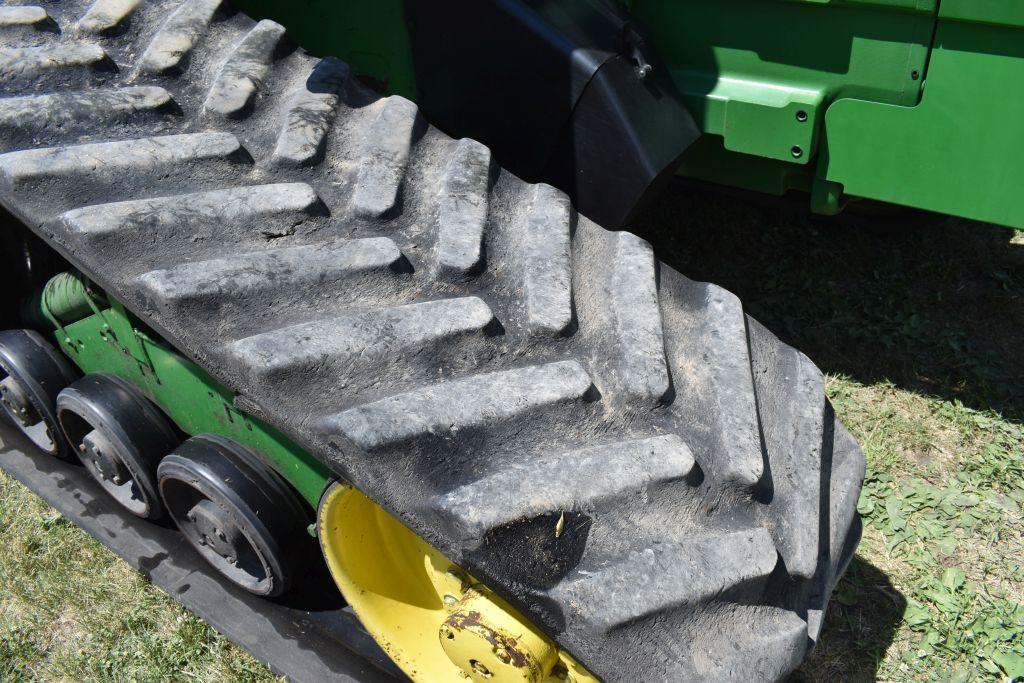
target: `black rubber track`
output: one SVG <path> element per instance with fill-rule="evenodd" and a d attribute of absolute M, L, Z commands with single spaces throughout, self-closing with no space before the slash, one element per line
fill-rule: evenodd
<path fill-rule="evenodd" d="M 398 97 L 380 99 L 359 86 L 340 61 L 316 59 L 288 46 L 280 25 L 248 19 L 216 1 L 66 0 L 39 8 L 0 9 L 0 194 L 4 205 L 237 394 L 239 406 L 279 427 L 524 611 L 592 670 L 608 680 L 773 679 L 796 668 L 817 636 L 827 598 L 860 533 L 855 507 L 863 471 L 862 455 L 825 400 L 820 371 L 744 314 L 737 298 L 714 285 L 691 281 L 656 261 L 648 243 L 628 233 L 609 233 L 576 214 L 558 190 L 526 184 L 498 168 L 486 147 L 469 140 L 454 141 L 424 123 L 413 104 Z"/>

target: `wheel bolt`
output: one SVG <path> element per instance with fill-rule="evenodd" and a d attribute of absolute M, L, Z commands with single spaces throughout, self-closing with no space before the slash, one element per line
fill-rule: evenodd
<path fill-rule="evenodd" d="M 507 664 L 511 661 L 511 657 L 507 650 L 499 647 L 494 650 L 494 653 L 497 659 L 503 663 Z"/>
<path fill-rule="evenodd" d="M 470 662 L 471 666 L 475 673 L 485 678 L 490 678 L 492 675 L 488 668 L 482 663 L 476 660 L 471 660 Z"/>

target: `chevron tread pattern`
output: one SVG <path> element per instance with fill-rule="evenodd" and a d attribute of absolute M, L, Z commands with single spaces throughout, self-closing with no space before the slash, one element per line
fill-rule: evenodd
<path fill-rule="evenodd" d="M 820 371 L 745 314 L 737 298 L 713 284 L 692 282 L 659 262 L 646 242 L 628 233 L 609 233 L 575 212 L 564 194 L 547 185 L 529 185 L 500 168 L 484 144 L 449 138 L 428 126 L 412 101 L 370 93 L 340 61 L 285 48 L 284 28 L 271 21 L 255 22 L 218 0 L 67 0 L 0 9 L 0 198 L 13 213 L 260 414 L 516 605 L 606 681 L 782 678 L 802 660 L 820 625 L 819 615 L 859 533 L 855 509 L 864 458 L 826 404 Z"/>

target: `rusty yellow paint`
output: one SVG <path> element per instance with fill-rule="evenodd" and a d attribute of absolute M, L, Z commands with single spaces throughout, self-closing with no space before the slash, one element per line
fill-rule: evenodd
<path fill-rule="evenodd" d="M 598 680 L 513 608 L 356 489 L 337 482 L 323 495 L 318 514 L 318 535 L 327 564 L 338 587 L 372 636 L 413 681 L 473 681 L 477 683 L 594 683 Z"/>

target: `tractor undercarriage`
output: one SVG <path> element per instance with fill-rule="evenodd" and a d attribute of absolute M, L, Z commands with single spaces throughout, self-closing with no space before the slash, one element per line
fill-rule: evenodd
<path fill-rule="evenodd" d="M 316 59 L 289 44 L 281 25 L 231 11 L 216 0 L 67 2 L 44 9 L 8 6 L 0 60 L 0 197 L 9 212 L 60 254 L 73 271 L 51 278 L 26 319 L 49 336 L 13 329 L 0 337 L 7 412 L 57 458 L 80 459 L 102 488 L 138 517 L 173 520 L 189 544 L 233 584 L 258 595 L 279 596 L 322 567 L 315 534 L 335 580 L 371 634 L 405 673 L 416 680 L 526 680 L 530 681 L 776 679 L 795 669 L 816 640 L 829 595 L 860 537 L 856 505 L 864 464 L 860 450 L 829 407 L 818 368 L 745 314 L 738 299 L 715 285 L 691 281 L 659 262 L 646 242 L 626 232 L 609 232 L 575 211 L 568 197 L 549 185 L 526 183 L 500 167 L 487 147 L 470 139 L 453 140 L 429 125 L 410 100 L 371 93 L 338 59 Z"/>

